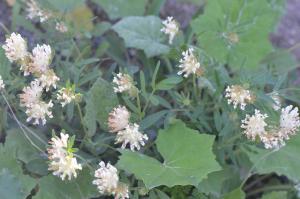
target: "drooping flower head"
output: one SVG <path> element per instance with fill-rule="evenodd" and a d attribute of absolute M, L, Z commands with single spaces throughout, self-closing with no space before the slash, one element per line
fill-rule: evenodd
<path fill-rule="evenodd" d="M 175 21 L 173 17 L 167 17 L 167 19 L 162 22 L 164 26 L 161 30 L 163 32 L 168 35 L 169 35 L 169 44 L 172 44 L 174 39 L 174 38 L 179 31 L 179 24 Z"/>
<path fill-rule="evenodd" d="M 255 114 L 251 116 L 247 114 L 246 117 L 242 122 L 241 128 L 245 129 L 244 130 L 244 133 L 247 137 L 248 139 L 255 140 L 255 138 L 260 136 L 266 134 L 266 129 L 264 128 L 268 125 L 267 124 L 264 120 L 268 117 L 267 114 L 261 114 L 259 110 L 255 110 Z"/>
<path fill-rule="evenodd" d="M 40 83 L 39 81 L 35 80 L 30 83 L 30 86 L 24 87 L 22 91 L 23 91 L 23 93 L 19 95 L 20 99 L 20 105 L 24 107 L 29 107 L 33 106 L 33 105 L 38 103 L 39 100 L 40 102 L 40 98 L 42 94 L 43 88 Z"/>
<path fill-rule="evenodd" d="M 187 77 L 191 74 L 198 74 L 200 70 L 202 71 L 201 74 L 203 73 L 203 70 L 200 68 L 200 64 L 197 59 L 193 53 L 193 48 L 189 48 L 188 50 L 183 52 L 182 54 L 183 58 L 180 61 L 180 65 L 177 67 L 181 68 L 181 71 L 178 72 L 178 76 L 179 75 L 185 74 L 182 76 Z"/>
<path fill-rule="evenodd" d="M 56 86 L 57 80 L 58 82 L 60 78 L 56 76 L 55 72 L 51 69 L 48 69 L 48 70 L 41 74 L 41 76 L 37 79 L 41 82 L 41 86 L 47 90 L 45 91 L 50 91 L 48 90 L 52 87 L 56 89 L 57 84 Z"/>
<path fill-rule="evenodd" d="M 40 100 L 33 104 L 29 107 L 27 107 L 26 111 L 27 117 L 28 115 L 27 122 L 29 122 L 32 120 L 34 120 L 33 124 L 38 125 L 40 124 L 45 125 L 47 120 L 46 119 L 47 115 L 50 119 L 51 118 L 53 117 L 52 112 L 50 109 L 54 106 L 53 105 L 52 101 L 51 101 L 47 103 L 43 101 Z"/>
<path fill-rule="evenodd" d="M 124 106 L 119 106 L 115 108 L 109 113 L 108 124 L 111 133 L 112 132 L 117 132 L 126 128 L 129 123 L 130 114 L 126 107 Z"/>
<path fill-rule="evenodd" d="M 231 85 L 233 86 L 228 86 L 225 91 L 225 97 L 227 98 L 228 102 L 228 104 L 233 104 L 234 109 L 236 109 L 239 104 L 242 110 L 244 110 L 247 103 L 250 103 L 254 101 L 254 97 L 250 91 L 246 89 L 239 85 Z"/>
<path fill-rule="evenodd" d="M 291 105 L 290 105 L 285 108 L 281 109 L 280 122 L 280 134 L 287 139 L 289 138 L 289 135 L 295 135 L 300 126 L 300 120 L 298 110 L 298 108 Z"/>
<path fill-rule="evenodd" d="M 114 195 L 119 182 L 118 172 L 116 168 L 109 163 L 105 164 L 102 160 L 99 164 L 100 168 L 95 171 L 95 175 L 94 175 L 96 179 L 93 182 L 94 185 L 96 185 L 100 193 L 103 194 Z"/>
<path fill-rule="evenodd" d="M 133 80 L 131 76 L 127 74 L 119 73 L 113 78 L 113 83 L 115 84 L 114 91 L 116 93 L 129 92 L 129 94 L 136 92 L 136 88 L 135 88 Z"/>
<path fill-rule="evenodd" d="M 120 147 L 125 148 L 128 144 L 133 152 L 135 149 L 140 150 L 141 146 L 143 146 L 145 145 L 145 141 L 148 140 L 148 136 L 139 132 L 139 125 L 135 124 L 130 124 L 123 130 L 118 132 L 116 138 L 116 144 L 118 143 L 122 143 L 122 146 Z"/>
<path fill-rule="evenodd" d="M 12 33 L 6 40 L 4 45 L 1 47 L 5 50 L 5 54 L 7 58 L 8 58 L 10 62 L 19 61 L 21 61 L 25 59 L 28 55 L 27 48 L 27 44 L 20 34 Z"/>
<path fill-rule="evenodd" d="M 49 143 L 50 145 L 48 149 L 47 150 L 48 152 L 49 166 L 48 170 L 52 171 L 54 176 L 59 176 L 63 181 L 67 176 L 69 181 L 73 178 L 72 177 L 76 178 L 77 176 L 77 170 L 82 170 L 82 168 L 81 164 L 77 163 L 77 159 L 75 158 L 73 153 L 76 149 L 73 149 L 74 139 L 76 138 L 72 137 L 70 140 L 68 135 L 63 133 L 60 133 L 60 137 L 56 136 L 52 137 Z"/>

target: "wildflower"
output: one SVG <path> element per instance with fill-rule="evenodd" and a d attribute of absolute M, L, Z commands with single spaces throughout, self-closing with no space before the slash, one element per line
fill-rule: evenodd
<path fill-rule="evenodd" d="M 57 99 L 62 102 L 60 102 L 63 108 L 66 104 L 67 104 L 73 101 L 74 100 L 79 100 L 81 98 L 81 94 L 76 94 L 75 92 L 75 88 L 74 86 L 70 87 L 68 86 L 65 88 L 63 88 L 58 91 L 57 98 Z"/>
<path fill-rule="evenodd" d="M 279 94 L 276 92 L 274 92 L 270 94 L 270 96 L 273 101 L 272 106 L 274 110 L 278 111 L 281 107 L 281 100 Z"/>
<path fill-rule="evenodd" d="M 109 163 L 105 164 L 102 160 L 99 164 L 100 168 L 95 171 L 95 175 L 94 175 L 96 179 L 94 181 L 93 179 L 93 184 L 96 185 L 100 193 L 103 194 L 114 195 L 115 193 L 115 191 L 118 185 L 119 179 L 117 172 L 117 169 Z"/>
<path fill-rule="evenodd" d="M 140 147 L 145 145 L 145 141 L 148 140 L 148 136 L 139 132 L 139 125 L 135 124 L 130 124 L 123 130 L 118 132 L 116 138 L 116 144 L 118 143 L 122 143 L 121 149 L 122 147 L 123 149 L 129 144 L 131 150 L 134 151 L 135 149 L 140 150 Z"/>
<path fill-rule="evenodd" d="M 5 84 L 4 84 L 1 74 L 0 77 L 0 91 L 4 89 L 5 88 Z"/>
<path fill-rule="evenodd" d="M 245 129 L 244 132 L 248 139 L 255 140 L 256 137 L 262 135 L 266 133 L 265 126 L 266 128 L 267 124 L 264 120 L 268 117 L 267 114 L 261 114 L 259 110 L 255 110 L 255 114 L 251 116 L 247 114 L 246 117 L 242 122 L 241 128 Z"/>
<path fill-rule="evenodd" d="M 53 175 L 58 176 L 63 180 L 64 180 L 67 176 L 70 181 L 72 177 L 76 178 L 77 176 L 77 170 L 82 170 L 82 165 L 77 163 L 77 159 L 73 157 L 74 155 L 73 153 L 74 149 L 72 148 L 73 143 L 69 140 L 69 136 L 67 134 L 61 133 L 59 138 L 58 136 L 52 137 L 50 143 L 49 141 L 50 147 L 47 149 L 48 153 L 48 158 L 50 161 L 48 170 L 53 171 Z"/>
<path fill-rule="evenodd" d="M 187 77 L 191 74 L 195 74 L 200 70 L 200 64 L 194 55 L 193 52 L 194 51 L 193 48 L 190 48 L 186 51 L 182 52 L 183 58 L 179 60 L 180 64 L 178 67 L 182 69 L 182 70 L 178 72 L 178 75 L 183 75 L 181 74 L 186 73 L 182 76 Z"/>
<path fill-rule="evenodd" d="M 30 85 L 22 89 L 23 93 L 19 95 L 20 99 L 20 105 L 24 107 L 30 107 L 35 104 L 39 101 L 42 94 L 43 89 L 39 81 L 35 80 L 30 83 Z"/>
<path fill-rule="evenodd" d="M 113 79 L 113 83 L 117 86 L 115 87 L 114 88 L 114 92 L 119 93 L 117 92 L 121 93 L 127 91 L 132 91 L 135 87 L 133 81 L 133 80 L 130 75 L 121 73 L 118 73 Z"/>
<path fill-rule="evenodd" d="M 275 133 L 268 133 L 260 135 L 260 139 L 264 145 L 265 148 L 268 149 L 277 149 L 277 150 L 281 148 L 281 147 L 285 145 L 284 139 L 280 136 L 279 136 L 277 132 L 273 132 Z"/>
<path fill-rule="evenodd" d="M 56 76 L 55 72 L 51 69 L 50 69 L 46 71 L 42 74 L 41 75 L 38 79 L 41 83 L 41 85 L 44 89 L 45 87 L 47 92 L 51 87 L 52 87 L 56 89 L 56 82 L 59 81 L 59 77 Z"/>
<path fill-rule="evenodd" d="M 44 10 L 40 8 L 40 7 L 36 1 L 34 0 L 29 0 L 26 2 L 27 8 L 28 9 L 26 9 L 28 13 L 27 16 L 29 19 L 39 18 L 40 22 L 42 23 L 49 19 L 51 17 L 51 13 Z"/>
<path fill-rule="evenodd" d="M 68 32 L 68 27 L 62 22 L 57 22 L 55 27 L 57 31 L 62 32 L 60 33 L 64 33 Z"/>
<path fill-rule="evenodd" d="M 129 122 L 130 114 L 126 107 L 124 106 L 119 106 L 111 110 L 113 111 L 109 113 L 108 124 L 111 133 L 112 132 L 117 132 L 124 129 L 128 124 Z"/>
<path fill-rule="evenodd" d="M 22 37 L 20 34 L 12 33 L 9 38 L 6 39 L 5 43 L 6 44 L 1 47 L 5 50 L 5 54 L 6 56 L 9 60 L 11 62 L 18 61 L 26 59 L 25 58 L 28 54 L 27 50 L 27 46 L 26 42 Z"/>
<path fill-rule="evenodd" d="M 32 73 L 37 74 L 41 74 L 46 72 L 47 71 L 51 61 L 52 57 L 52 51 L 50 46 L 45 44 L 41 45 L 38 44 L 33 50 L 32 52 L 31 63 L 30 62 Z"/>
<path fill-rule="evenodd" d="M 228 86 L 225 91 L 225 97 L 228 98 L 228 104 L 233 104 L 235 110 L 240 103 L 240 107 L 243 111 L 245 108 L 246 104 L 253 101 L 254 99 L 254 98 L 249 90 L 244 89 L 242 86 L 238 85 L 231 85 L 233 86 Z"/>
<path fill-rule="evenodd" d="M 281 110 L 280 121 L 280 135 L 284 137 L 285 139 L 289 139 L 289 135 L 295 135 L 296 132 L 300 126 L 300 120 L 298 110 L 298 108 L 291 105 L 290 105 Z"/>
<path fill-rule="evenodd" d="M 26 113 L 28 117 L 27 120 L 27 122 L 31 122 L 29 121 L 34 120 L 33 124 L 38 125 L 39 125 L 41 121 L 42 126 L 46 124 L 46 117 L 47 115 L 50 119 L 51 118 L 53 117 L 52 113 L 49 109 L 53 107 L 53 104 L 51 100 L 49 103 L 47 103 L 43 101 L 38 101 L 27 108 Z"/>
<path fill-rule="evenodd" d="M 168 35 L 169 35 L 169 44 L 172 44 L 174 38 L 178 32 L 179 30 L 179 26 L 177 22 L 175 21 L 173 17 L 167 17 L 167 19 L 162 22 L 164 26 L 161 30 L 163 32 Z"/>
<path fill-rule="evenodd" d="M 129 193 L 128 186 L 126 184 L 122 183 L 119 182 L 117 188 L 115 190 L 115 199 L 124 199 L 129 198 Z"/>

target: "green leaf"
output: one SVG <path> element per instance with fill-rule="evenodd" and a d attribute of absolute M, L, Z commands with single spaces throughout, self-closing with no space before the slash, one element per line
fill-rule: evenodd
<path fill-rule="evenodd" d="M 140 130 L 144 130 L 156 123 L 158 121 L 162 119 L 162 117 L 163 117 L 170 111 L 164 110 L 157 112 L 150 115 L 149 115 L 142 120 L 140 124 Z"/>
<path fill-rule="evenodd" d="M 249 155 L 250 160 L 254 165 L 258 173 L 263 174 L 275 172 L 279 175 L 285 175 L 290 179 L 296 181 L 300 181 L 300 173 L 299 169 L 300 165 L 300 159 L 298 158 L 299 154 L 300 138 L 300 134 L 294 136 L 289 140 L 285 146 L 278 150 L 269 150 L 258 148 L 254 146 L 250 147 L 251 151 L 247 151 L 248 157 Z"/>
<path fill-rule="evenodd" d="M 87 99 L 85 109 L 85 113 L 84 120 L 86 125 L 88 129 L 88 132 L 90 137 L 94 135 L 96 131 L 96 123 L 97 121 L 100 125 L 102 129 L 106 130 L 108 129 L 107 125 L 107 121 L 109 113 L 111 112 L 114 107 L 118 105 L 118 100 L 117 96 L 113 91 L 113 86 L 108 82 L 100 78 L 93 84 L 93 85 L 87 95 Z"/>
<path fill-rule="evenodd" d="M 234 190 L 224 196 L 224 199 L 245 199 L 245 193 L 239 188 L 238 188 Z"/>
<path fill-rule="evenodd" d="M 178 76 L 172 76 L 168 78 L 163 80 L 156 84 L 155 88 L 158 90 L 169 90 L 173 88 L 183 80 L 182 77 Z"/>
<path fill-rule="evenodd" d="M 162 185 L 165 185 L 171 187 L 177 185 L 193 185 L 195 186 L 211 172 L 221 169 L 218 164 L 212 151 L 212 147 L 214 140 L 214 136 L 203 134 L 199 134 L 199 132 L 195 130 L 187 128 L 184 123 L 180 121 L 176 121 L 166 129 L 160 131 L 156 143 L 158 150 L 164 159 L 163 163 L 162 163 L 155 159 L 145 155 L 127 150 L 121 150 L 122 154 L 118 163 L 118 167 L 129 172 L 134 174 L 137 178 L 142 180 L 149 189 Z"/>
<path fill-rule="evenodd" d="M 5 84 L 5 80 L 9 79 L 11 77 L 10 73 L 11 69 L 11 64 L 7 58 L 6 58 L 3 48 L 0 48 L 0 74 L 2 77 L 4 81 Z"/>
<path fill-rule="evenodd" d="M 127 16 L 140 16 L 144 14 L 147 1 L 148 0 L 113 0 L 115 1 L 107 0 L 94 0 L 94 2 L 98 3 L 106 12 L 108 15 L 110 19 L 115 19 Z"/>
<path fill-rule="evenodd" d="M 223 63 L 227 63 L 232 67 L 239 67 L 243 66 L 249 68 L 257 68 L 260 62 L 268 53 L 272 51 L 272 46 L 268 38 L 268 36 L 275 24 L 279 12 L 273 9 L 271 5 L 267 1 L 255 0 L 211 0 L 207 2 L 204 14 L 195 19 L 192 23 L 192 27 L 198 37 L 200 47 L 202 48 L 212 57 Z"/>
<path fill-rule="evenodd" d="M 123 38 L 125 42 L 126 47 L 137 48 L 145 51 L 147 57 L 151 57 L 159 55 L 169 53 L 169 47 L 162 43 L 164 39 L 162 32 L 160 30 L 162 27 L 161 21 L 158 17 L 154 16 L 147 16 L 145 17 L 127 17 L 123 19 L 113 26 L 113 30 L 117 32 L 119 36 Z"/>
<path fill-rule="evenodd" d="M 263 195 L 262 199 L 286 199 L 287 197 L 287 192 L 283 191 L 273 191 L 275 192 L 268 193 Z"/>
<path fill-rule="evenodd" d="M 8 169 L 4 169 L 0 170 L 0 198 L 3 199 L 22 199 L 26 198 L 29 194 L 26 190 L 24 190 L 18 178 L 11 173 Z"/>
<path fill-rule="evenodd" d="M 51 175 L 51 174 L 40 179 L 39 184 L 39 189 L 38 193 L 34 196 L 33 195 L 33 199 L 72 199 L 95 198 L 99 196 L 99 194 L 97 190 L 95 185 L 92 184 L 93 177 L 87 169 L 82 170 L 84 171 L 80 171 L 77 178 L 70 181 L 64 180 L 66 181 L 62 181 L 59 177 Z"/>

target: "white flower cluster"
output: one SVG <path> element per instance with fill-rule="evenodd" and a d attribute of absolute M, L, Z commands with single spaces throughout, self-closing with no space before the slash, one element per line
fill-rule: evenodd
<path fill-rule="evenodd" d="M 280 119 L 278 127 L 274 128 L 273 126 L 269 126 L 269 129 L 266 129 L 268 126 L 264 119 L 268 117 L 266 114 L 261 114 L 259 110 L 255 110 L 255 114 L 251 116 L 246 114 L 246 118 L 242 122 L 241 126 L 244 130 L 244 135 L 245 133 L 248 139 L 254 140 L 258 136 L 263 143 L 266 149 L 274 148 L 277 149 L 285 145 L 285 140 L 289 139 L 291 135 L 295 135 L 300 126 L 300 120 L 298 110 L 298 108 L 290 105 L 285 108 L 281 109 Z"/>
<path fill-rule="evenodd" d="M 99 164 L 100 168 L 96 170 L 94 175 L 96 179 L 92 183 L 97 186 L 98 189 L 101 194 L 112 195 L 114 195 L 116 199 L 122 199 L 129 198 L 129 195 L 128 186 L 124 184 L 119 182 L 119 178 L 117 169 L 109 163 L 105 164 L 102 160 Z"/>
<path fill-rule="evenodd" d="M 137 92 L 137 88 L 135 87 L 134 82 L 131 76 L 127 74 L 119 73 L 113 78 L 113 83 L 115 84 L 114 91 L 115 93 L 119 93 L 128 92 L 131 97 L 135 97 Z"/>
<path fill-rule="evenodd" d="M 71 87 L 64 87 L 66 88 L 62 88 L 58 91 L 57 98 L 60 102 L 63 108 L 66 104 L 68 104 L 77 99 L 80 98 L 81 95 L 75 93 L 75 89 Z"/>
<path fill-rule="evenodd" d="M 20 34 L 12 33 L 9 38 L 6 39 L 5 45 L 2 46 L 8 59 L 12 62 L 16 62 L 21 65 L 21 69 L 24 73 L 24 76 L 33 75 L 36 79 L 31 82 L 29 86 L 25 87 L 20 95 L 21 106 L 27 108 L 26 113 L 28 116 L 27 122 L 28 121 L 34 120 L 34 124 L 46 123 L 46 116 L 52 118 L 52 114 L 49 109 L 54 105 L 51 101 L 47 103 L 43 101 L 41 97 L 43 90 L 49 91 L 51 87 L 56 88 L 56 84 L 59 80 L 54 71 L 49 67 L 51 63 L 52 55 L 52 51 L 50 46 L 45 44 L 41 45 L 38 44 L 32 51 L 32 53 L 27 51 L 27 45 L 25 41 Z"/>
<path fill-rule="evenodd" d="M 124 148 L 129 144 L 131 150 L 134 151 L 135 149 L 140 150 L 141 146 L 145 146 L 145 141 L 148 140 L 148 136 L 139 132 L 139 125 L 135 124 L 130 124 L 129 122 L 130 114 L 126 107 L 122 106 L 118 106 L 112 110 L 109 115 L 108 121 L 108 125 L 110 130 L 110 132 L 114 133 L 117 132 L 116 139 L 116 144 L 121 143 L 122 143 L 122 148 Z"/>
<path fill-rule="evenodd" d="M 248 90 L 239 85 L 231 85 L 233 86 L 228 86 L 225 91 L 225 97 L 227 98 L 228 102 L 228 104 L 233 104 L 234 109 L 236 109 L 238 105 L 240 105 L 240 109 L 243 110 L 244 110 L 247 103 L 251 103 L 254 99 L 254 98 L 251 92 Z"/>
<path fill-rule="evenodd" d="M 42 9 L 35 0 L 27 0 L 26 3 L 27 7 L 26 11 L 28 12 L 27 17 L 30 19 L 39 18 L 40 22 L 42 23 L 48 20 L 52 15 L 51 13 L 47 11 Z"/>
<path fill-rule="evenodd" d="M 185 74 L 182 76 L 187 77 L 191 74 L 196 74 L 200 72 L 198 71 L 202 71 L 200 67 L 200 64 L 197 59 L 193 53 L 194 49 L 192 48 L 190 48 L 186 51 L 182 52 L 182 54 L 183 58 L 179 60 L 180 64 L 178 67 L 181 68 L 181 71 L 178 72 L 178 76 L 179 75 Z"/>
<path fill-rule="evenodd" d="M 161 30 L 163 32 L 168 35 L 169 35 L 169 44 L 172 44 L 174 39 L 176 35 L 179 31 L 179 24 L 175 21 L 173 17 L 167 17 L 167 19 L 162 22 L 164 26 Z"/>
<path fill-rule="evenodd" d="M 48 169 L 53 172 L 53 175 L 58 176 L 63 180 L 67 177 L 69 181 L 70 179 L 71 181 L 72 177 L 76 178 L 77 176 L 77 170 L 82 170 L 82 168 L 81 164 L 77 163 L 77 159 L 75 158 L 73 152 L 69 149 L 72 149 L 72 146 L 68 146 L 69 135 L 68 134 L 60 133 L 60 137 L 56 136 L 52 138 L 51 137 L 50 143 L 49 141 L 50 146 L 47 150 L 48 152 L 48 157 L 50 161 Z"/>
<path fill-rule="evenodd" d="M 64 33 L 68 32 L 68 28 L 65 23 L 61 22 L 57 22 L 55 26 L 55 29 L 60 32 L 63 33 Z"/>

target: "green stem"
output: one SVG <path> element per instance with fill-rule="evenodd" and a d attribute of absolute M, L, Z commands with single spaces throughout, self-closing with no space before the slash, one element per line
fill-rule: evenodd
<path fill-rule="evenodd" d="M 198 96 L 197 81 L 197 79 L 196 74 L 193 74 L 193 82 L 194 96 L 195 100 L 197 100 Z"/>
<path fill-rule="evenodd" d="M 153 96 L 156 91 L 156 89 L 153 89 L 151 93 L 147 99 L 147 100 L 142 112 L 143 116 L 144 116 L 147 109 L 150 103 L 150 98 L 153 97 Z"/>
<path fill-rule="evenodd" d="M 85 128 L 83 117 L 82 111 L 80 106 L 77 102 L 76 105 L 79 115 L 82 127 L 84 132 L 82 136 L 83 138 L 80 144 L 79 148 L 81 149 L 83 147 L 84 141 L 86 141 L 88 137 L 88 133 L 86 129 Z"/>
<path fill-rule="evenodd" d="M 137 104 L 138 110 L 139 120 L 141 121 L 143 116 L 142 115 L 142 111 L 140 97 L 138 92 L 137 94 L 137 98 L 136 96 L 137 100 Z"/>

